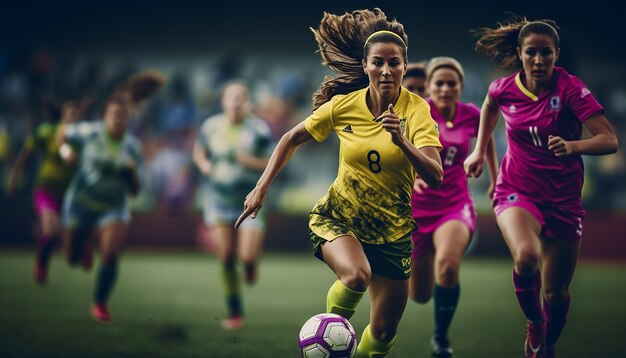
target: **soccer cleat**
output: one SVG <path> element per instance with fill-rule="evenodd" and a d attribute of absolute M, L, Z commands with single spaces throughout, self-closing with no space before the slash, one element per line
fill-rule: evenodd
<path fill-rule="evenodd" d="M 440 338 L 435 335 L 431 338 L 431 356 L 437 358 L 447 358 L 452 357 L 453 351 L 447 338 Z"/>
<path fill-rule="evenodd" d="M 47 279 L 47 268 L 39 263 L 38 262 L 34 264 L 33 271 L 33 276 L 36 282 L 41 285 L 45 284 L 45 283 Z"/>
<path fill-rule="evenodd" d="M 554 345 L 547 347 L 546 352 L 545 358 L 555 358 L 556 356 L 556 346 Z"/>
<path fill-rule="evenodd" d="M 223 329 L 226 330 L 236 330 L 240 329 L 244 326 L 244 322 L 242 317 L 240 316 L 233 316 L 222 320 L 221 324 Z"/>
<path fill-rule="evenodd" d="M 536 322 L 528 321 L 527 326 L 524 345 L 525 355 L 526 358 L 545 358 L 546 354 L 546 327 L 544 321 Z"/>
<path fill-rule="evenodd" d="M 109 323 L 112 321 L 112 317 L 107 308 L 106 305 L 102 304 L 94 303 L 91 307 L 91 313 L 92 317 L 96 319 L 98 321 L 104 323 Z"/>

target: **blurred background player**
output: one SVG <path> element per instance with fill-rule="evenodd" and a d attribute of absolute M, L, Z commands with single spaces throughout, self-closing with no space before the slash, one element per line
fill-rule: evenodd
<path fill-rule="evenodd" d="M 34 193 L 34 205 L 39 223 L 39 232 L 35 264 L 33 268 L 34 279 L 41 284 L 46 282 L 50 258 L 60 240 L 61 230 L 60 215 L 63 197 L 76 168 L 75 162 L 65 162 L 61 157 L 57 138 L 61 127 L 68 124 L 76 122 L 84 111 L 85 103 L 77 100 L 65 100 L 61 106 L 61 119 L 56 123 L 47 122 L 38 126 L 32 135 L 26 138 L 24 145 L 18 156 L 10 174 L 7 190 L 10 195 L 14 193 L 20 180 L 26 163 L 33 153 L 38 157 L 36 179 Z"/>
<path fill-rule="evenodd" d="M 349 320 L 368 287 L 371 300 L 370 324 L 365 327 L 354 357 L 382 357 L 391 351 L 408 296 L 408 279 L 411 275 L 412 233 L 415 227 L 411 214 L 410 198 L 416 172 L 431 186 L 439 187 L 443 174 L 438 152 L 441 147 L 435 123 L 429 113 L 427 102 L 400 86 L 407 65 L 407 36 L 402 25 L 395 20 L 389 22 L 381 9 L 352 11 L 341 16 L 325 13 L 318 29 L 313 31 L 324 63 L 339 74 L 336 78 L 326 77 L 313 98 L 314 113 L 282 137 L 255 189 L 248 195 L 238 225 L 250 215 L 256 217 L 263 204 L 270 184 L 279 171 L 289 160 L 301 144 L 312 139 L 321 142 L 334 132 L 340 139 L 340 160 L 338 176 L 324 197 L 320 199 L 311 212 L 309 226 L 315 254 L 335 272 L 338 278 L 329 290 L 327 297 L 327 312 L 340 314 Z"/>
<path fill-rule="evenodd" d="M 221 323 L 225 329 L 237 329 L 243 325 L 243 314 L 237 267 L 237 256 L 243 263 L 247 284 L 253 284 L 257 278 L 257 266 L 264 239 L 266 227 L 266 216 L 262 212 L 255 220 L 249 219 L 245 220 L 236 231 L 233 227 L 238 218 L 247 194 L 253 189 L 268 161 L 274 146 L 272 134 L 268 125 L 261 119 L 250 114 L 251 104 L 249 91 L 245 83 L 234 81 L 224 87 L 222 102 L 223 113 L 206 119 L 202 125 L 193 152 L 193 158 L 200 171 L 205 178 L 203 198 L 204 222 L 210 229 L 210 235 L 215 244 L 222 269 L 222 279 L 228 310 L 228 317 Z"/>
<path fill-rule="evenodd" d="M 465 163 L 466 173 L 472 177 L 480 176 L 489 138 L 501 113 L 505 120 L 508 147 L 503 159 L 494 196 L 494 207 L 498 225 L 514 259 L 513 281 L 518 302 L 528 321 L 525 353 L 527 357 L 554 357 L 556 343 L 565 324 L 570 302 L 569 286 L 575 270 L 582 236 L 582 222 L 585 212 L 582 208 L 583 161 L 580 154 L 602 155 L 616 152 L 618 145 L 616 136 L 604 113 L 604 109 L 580 80 L 554 64 L 559 58 L 559 28 L 553 20 L 528 21 L 523 18 L 501 24 L 498 28 L 483 28 L 476 30 L 479 37 L 475 50 L 503 68 L 524 68 L 518 72 L 492 82 L 482 108 L 479 133 L 476 147 Z M 582 140 L 582 123 L 592 135 Z M 543 311 L 540 299 L 540 290 L 543 289 Z"/>
<path fill-rule="evenodd" d="M 423 98 L 428 97 L 428 92 L 426 84 L 426 69 L 427 61 L 416 63 L 411 63 L 407 65 L 407 69 L 402 81 L 402 86 L 411 92 Z"/>
<path fill-rule="evenodd" d="M 146 73 L 130 79 L 116 90 L 107 100 L 104 111 L 104 120 L 100 121 L 73 123 L 62 128 L 62 140 L 78 150 L 79 156 L 78 168 L 65 195 L 63 206 L 64 239 L 68 261 L 72 266 L 79 262 L 85 250 L 85 244 L 89 249 L 92 234 L 95 230 L 99 240 L 102 263 L 97 275 L 91 312 L 94 318 L 103 322 L 109 322 L 112 318 L 107 307 L 107 302 L 116 280 L 118 261 L 131 219 L 127 201 L 127 194 L 135 195 L 139 192 L 140 184 L 138 171 L 142 161 L 141 145 L 138 139 L 127 131 L 129 121 L 138 104 L 160 88 L 164 79 L 159 75 L 152 73 Z"/>
<path fill-rule="evenodd" d="M 432 355 L 436 357 L 451 357 L 453 352 L 448 339 L 448 332 L 460 295 L 459 273 L 461 260 L 474 232 L 476 224 L 476 213 L 463 166 L 463 162 L 469 153 L 471 139 L 477 136 L 480 112 L 477 106 L 460 101 L 464 78 L 464 70 L 458 61 L 449 57 L 438 57 L 431 59 L 427 67 L 427 90 L 430 95 L 427 101 L 430 106 L 430 113 L 439 126 L 439 138 L 444 148 L 440 153 L 444 171 L 444 182 L 438 189 L 432 189 L 420 178 L 416 179 L 412 201 L 413 216 L 419 229 L 412 233 L 415 246 L 412 264 L 413 272 L 410 282 L 410 297 L 418 303 L 427 303 L 434 295 L 435 330 L 431 341 Z M 487 194 L 491 198 L 497 174 L 497 159 L 494 142 L 490 142 L 487 152 L 491 185 Z"/>

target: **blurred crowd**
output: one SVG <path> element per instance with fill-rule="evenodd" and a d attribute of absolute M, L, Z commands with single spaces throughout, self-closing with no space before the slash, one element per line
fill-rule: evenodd
<path fill-rule="evenodd" d="M 101 119 L 103 102 L 117 84 L 132 75 L 148 69 L 158 71 L 166 77 L 165 88 L 142 107 L 131 123 L 131 131 L 141 139 L 145 156 L 144 187 L 141 194 L 131 204 L 135 212 L 169 215 L 187 215 L 200 212 L 199 173 L 190 159 L 200 122 L 221 111 L 220 104 L 221 87 L 230 80 L 241 79 L 249 84 L 256 115 L 268 122 L 276 140 L 286 131 L 311 113 L 311 96 L 328 70 L 319 65 L 319 60 L 313 53 L 304 58 L 247 57 L 237 53 L 232 53 L 204 58 L 157 58 L 148 55 L 122 59 L 118 57 L 63 55 L 40 50 L 21 54 L 0 52 L 0 179 L 3 184 L 0 190 L 0 202 L 21 203 L 12 210 L 31 210 L 32 183 L 37 162 L 30 162 L 18 190 L 10 199 L 5 191 L 9 171 L 27 135 L 42 122 L 58 120 L 60 103 L 67 98 L 83 98 L 89 104 L 82 120 L 97 120 Z M 292 214 L 306 214 L 318 198 L 323 195 L 336 175 L 338 141 L 333 136 L 321 144 L 311 143 L 303 146 L 278 179 L 272 190 L 270 209 Z M 613 155 L 600 157 L 585 157 L 586 175 L 583 197 L 587 209 L 617 210 L 626 211 L 626 183 L 623 179 L 626 166 L 623 150 Z M 607 116 L 614 126 L 623 144 L 626 136 L 626 88 L 590 78 L 580 75 L 606 110 Z M 488 83 L 499 74 L 488 68 L 473 67 L 468 63 L 463 100 L 481 105 Z M 491 206 L 484 194 L 488 184 L 485 176 L 471 183 L 478 211 L 487 214 Z M 503 124 L 500 120 L 496 133 L 499 156 L 506 150 Z"/>

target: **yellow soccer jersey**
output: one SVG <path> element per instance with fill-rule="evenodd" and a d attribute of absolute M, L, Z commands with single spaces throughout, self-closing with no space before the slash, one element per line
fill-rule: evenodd
<path fill-rule="evenodd" d="M 336 95 L 305 120 L 305 129 L 320 143 L 334 131 L 340 139 L 340 155 L 338 175 L 328 192 L 314 207 L 310 216 L 310 228 L 317 235 L 329 241 L 343 235 L 351 235 L 364 242 L 378 244 L 392 242 L 412 232 L 416 227 L 411 215 L 410 199 L 416 174 L 407 157 L 391 140 L 391 134 L 383 129 L 380 122 L 376 122 L 366 103 L 367 88 L 344 95 Z M 436 121 L 431 118 L 429 105 L 426 101 L 402 87 L 399 98 L 393 109 L 400 119 L 404 134 L 418 148 L 432 146 L 441 149 Z"/>

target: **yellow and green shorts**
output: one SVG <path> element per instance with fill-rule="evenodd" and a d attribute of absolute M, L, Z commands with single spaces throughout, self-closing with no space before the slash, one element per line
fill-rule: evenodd
<path fill-rule="evenodd" d="M 390 279 L 399 280 L 405 280 L 411 277 L 411 268 L 412 254 L 414 246 L 412 239 L 411 233 L 408 234 L 397 240 L 389 243 L 377 244 L 366 243 L 360 240 L 361 245 L 367 258 L 373 273 Z M 321 237 L 310 230 L 309 233 L 313 246 L 314 256 L 324 262 L 321 247 L 325 242 L 332 241 Z M 355 235 L 347 234 L 339 235 L 337 237 L 346 235 L 354 237 L 358 240 Z"/>

